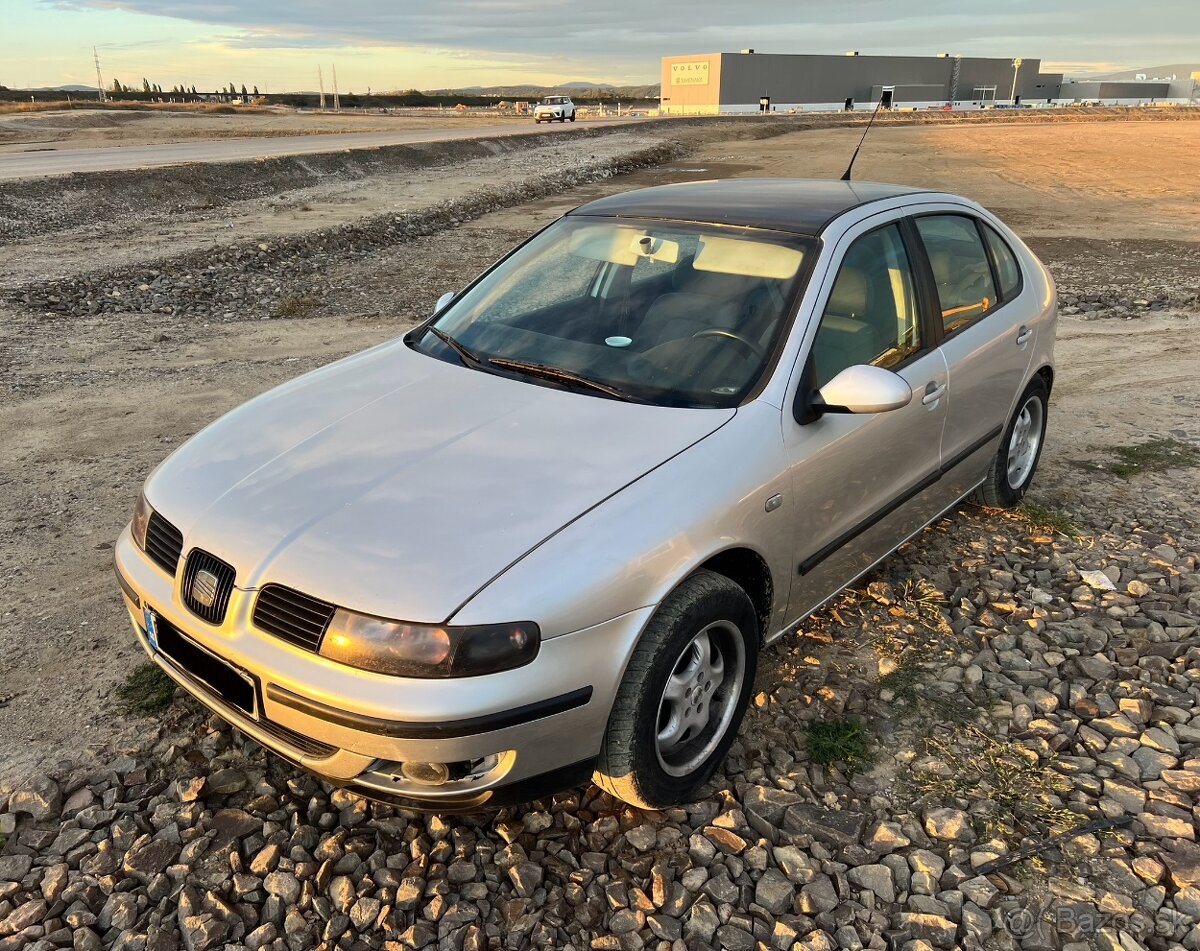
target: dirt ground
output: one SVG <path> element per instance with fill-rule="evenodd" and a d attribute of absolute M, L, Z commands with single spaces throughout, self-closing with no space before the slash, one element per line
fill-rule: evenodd
<path fill-rule="evenodd" d="M 598 195 L 656 183 L 722 176 L 830 177 L 840 173 L 858 135 L 853 129 L 793 133 L 763 140 L 709 141 L 683 160 L 500 210 L 418 240 L 346 260 L 316 316 L 302 319 L 191 320 L 188 314 L 112 314 L 91 318 L 52 318 L 0 303 L 0 539 L 0 786 L 39 765 L 136 744 L 141 724 L 116 714 L 113 689 L 140 658 L 112 578 L 111 543 L 127 520 L 141 480 L 159 460 L 209 421 L 263 390 L 338 357 L 395 336 L 420 316 L 441 293 L 460 286 L 519 239 L 566 209 Z M 941 187 L 975 198 L 1003 213 L 1053 266 L 1097 280 L 1137 280 L 1150 253 L 1164 279 L 1195 287 L 1200 277 L 1200 177 L 1184 172 L 1200 144 L 1200 122 L 877 129 L 859 159 L 856 176 Z M 1200 444 L 1200 316 L 1166 310 L 1127 320 L 1062 320 L 1048 445 L 1033 498 L 1088 507 L 1094 479 L 1076 464 L 1106 449 L 1163 434 Z M 240 211 L 263 239 L 295 230 L 301 213 L 308 228 L 346 220 L 346 208 L 340 199 L 274 215 L 250 207 Z M 1121 492 L 1139 492 L 1194 511 L 1194 470 L 1147 477 Z M 22 267 L 30 273 L 86 264 L 66 238 L 21 245 Z M 441 171 L 441 188 L 478 179 L 480 168 Z"/>
<path fill-rule="evenodd" d="M 27 151 L 47 147 L 62 149 L 164 144 L 207 139 L 285 136 L 307 134 L 358 132 L 385 132 L 482 125 L 506 121 L 528 121 L 528 117 L 506 116 L 499 113 L 430 111 L 417 115 L 369 113 L 319 113 L 290 110 L 256 110 L 236 113 L 81 110 L 73 111 L 41 112 L 0 115 L 0 152 Z"/>

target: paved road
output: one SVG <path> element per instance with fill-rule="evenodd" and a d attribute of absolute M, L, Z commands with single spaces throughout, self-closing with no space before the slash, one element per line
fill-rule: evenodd
<path fill-rule="evenodd" d="M 334 152 L 344 150 L 505 135 L 519 135 L 539 133 L 564 133 L 601 124 L 621 124 L 640 121 L 636 119 L 608 119 L 591 122 L 535 125 L 529 122 L 440 129 L 413 130 L 379 133 L 345 133 L 207 140 L 171 144 L 33 151 L 0 154 L 0 180 L 55 176 L 73 173 L 145 168 L 203 162 L 227 162 L 288 155 Z"/>

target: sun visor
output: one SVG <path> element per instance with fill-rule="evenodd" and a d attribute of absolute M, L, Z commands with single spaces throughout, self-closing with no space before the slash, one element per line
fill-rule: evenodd
<path fill-rule="evenodd" d="M 742 239 L 703 235 L 699 239 L 699 248 L 692 265 L 695 270 L 758 278 L 784 280 L 792 278 L 797 272 L 803 260 L 804 252 L 800 249 Z"/>

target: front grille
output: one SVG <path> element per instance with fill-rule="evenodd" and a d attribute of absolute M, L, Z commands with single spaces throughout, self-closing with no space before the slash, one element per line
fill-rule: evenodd
<path fill-rule="evenodd" d="M 145 549 L 148 556 L 165 571 L 174 576 L 181 555 L 183 542 L 182 534 L 177 528 L 156 512 L 152 512 L 148 522 L 145 543 Z"/>
<path fill-rule="evenodd" d="M 267 585 L 259 592 L 253 615 L 253 621 L 256 626 L 287 641 L 314 652 L 318 649 L 322 637 L 336 610 L 336 606 L 280 585 Z"/>
<path fill-rule="evenodd" d="M 212 555 L 199 549 L 193 549 L 188 557 L 184 572 L 182 594 L 184 602 L 193 613 L 212 624 L 220 624 L 224 619 L 235 581 L 235 569 L 231 566 Z"/>

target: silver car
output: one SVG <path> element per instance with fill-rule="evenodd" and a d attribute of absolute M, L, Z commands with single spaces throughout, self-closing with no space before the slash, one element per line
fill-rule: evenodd
<path fill-rule="evenodd" d="M 695 798 L 735 738 L 763 649 L 963 498 L 1009 507 L 1022 499 L 1038 464 L 1052 382 L 1057 297 L 1049 274 L 1020 239 L 990 212 L 961 197 L 886 185 L 824 181 L 736 180 L 662 186 L 600 199 L 569 213 L 521 245 L 405 336 L 317 370 L 254 399 L 187 441 L 151 475 L 116 549 L 116 570 L 139 641 L 158 665 L 199 700 L 278 755 L 357 793 L 410 807 L 452 812 L 518 801 L 592 780 L 630 804 L 652 808 Z"/>

